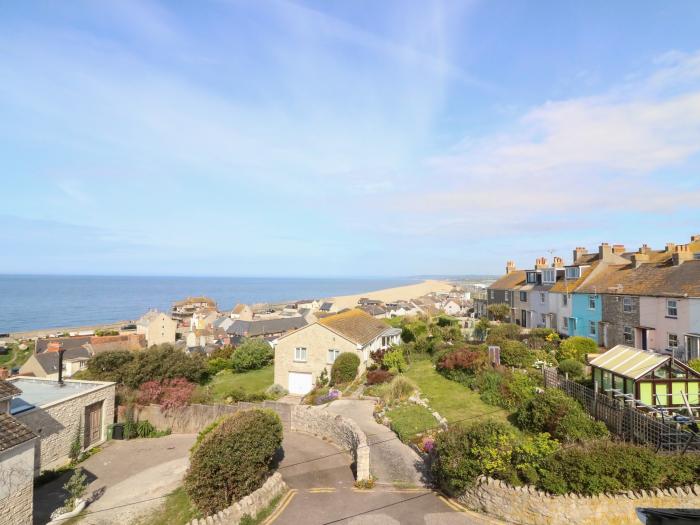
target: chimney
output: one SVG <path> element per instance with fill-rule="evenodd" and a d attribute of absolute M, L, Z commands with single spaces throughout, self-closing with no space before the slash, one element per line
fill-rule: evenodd
<path fill-rule="evenodd" d="M 45 351 L 45 352 L 49 353 L 50 352 L 59 352 L 61 347 L 61 343 L 58 341 L 53 341 L 49 342 Z"/>
<path fill-rule="evenodd" d="M 632 256 L 632 261 L 637 269 L 641 264 L 648 263 L 650 259 L 649 254 L 648 255 L 649 250 L 647 245 L 643 245 L 643 246 L 639 248 L 638 252 L 634 253 Z"/>
<path fill-rule="evenodd" d="M 61 348 L 58 351 L 59 356 L 58 363 L 58 382 L 59 386 L 64 386 L 63 377 L 63 364 L 65 349 Z"/>
<path fill-rule="evenodd" d="M 542 269 L 547 268 L 547 259 L 544 257 L 540 257 L 536 259 L 535 265 L 535 269 Z"/>
<path fill-rule="evenodd" d="M 506 266 L 506 275 L 507 275 L 515 271 L 516 267 L 514 261 L 510 260 L 508 260 Z"/>
<path fill-rule="evenodd" d="M 690 240 L 692 242 L 696 242 L 700 241 L 700 234 L 694 234 L 696 235 L 691 235 Z"/>
<path fill-rule="evenodd" d="M 564 267 L 564 263 L 562 258 L 557 256 L 554 256 L 552 266 L 554 268 L 562 268 Z"/>
<path fill-rule="evenodd" d="M 609 244 L 604 242 L 600 244 L 599 249 L 599 259 L 603 262 L 610 262 L 612 258 L 613 253 L 613 249 Z"/>
<path fill-rule="evenodd" d="M 692 260 L 694 257 L 693 252 L 691 252 L 688 245 L 684 244 L 675 246 L 675 249 L 672 257 L 674 266 L 678 266 L 682 264 L 687 261 Z"/>
<path fill-rule="evenodd" d="M 625 254 L 625 246 L 620 244 L 616 244 L 614 245 L 613 246 L 613 253 L 617 255 L 622 255 L 624 252 Z"/>
<path fill-rule="evenodd" d="M 573 263 L 575 264 L 581 256 L 587 254 L 587 249 L 583 247 L 576 247 L 573 252 Z"/>
<path fill-rule="evenodd" d="M 673 243 L 666 243 L 666 246 L 665 253 L 669 253 L 672 254 L 675 250 L 675 246 L 677 246 Z"/>

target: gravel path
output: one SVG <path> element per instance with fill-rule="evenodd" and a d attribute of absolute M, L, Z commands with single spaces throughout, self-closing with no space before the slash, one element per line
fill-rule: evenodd
<path fill-rule="evenodd" d="M 335 414 L 339 414 L 354 420 L 366 434 L 370 447 L 370 471 L 380 484 L 388 484 L 397 483 L 420 487 L 429 485 L 429 481 L 426 475 L 423 461 L 411 448 L 401 442 L 391 430 L 375 421 L 373 414 L 374 402 L 370 400 L 354 400 L 340 399 L 327 405 L 326 410 Z"/>

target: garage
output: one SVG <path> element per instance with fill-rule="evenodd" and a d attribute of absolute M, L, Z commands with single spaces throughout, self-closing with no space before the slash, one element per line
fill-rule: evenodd
<path fill-rule="evenodd" d="M 289 388 L 288 389 L 290 394 L 305 394 L 312 390 L 313 386 L 312 377 L 312 373 L 307 373 L 289 372 L 288 381 Z"/>

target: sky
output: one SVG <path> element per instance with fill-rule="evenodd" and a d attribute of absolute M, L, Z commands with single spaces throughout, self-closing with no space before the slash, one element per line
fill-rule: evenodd
<path fill-rule="evenodd" d="M 569 261 L 574 246 L 594 248 L 602 242 L 661 247 L 667 242 L 683 243 L 700 228 L 700 1 L 419 1 L 328 0 L 316 2 L 267 0 L 166 2 L 117 0 L 57 2 L 0 0 L 0 273 L 253 276 L 399 276 L 433 274 L 502 274 L 507 259 L 529 268 L 539 256 L 559 255 Z"/>

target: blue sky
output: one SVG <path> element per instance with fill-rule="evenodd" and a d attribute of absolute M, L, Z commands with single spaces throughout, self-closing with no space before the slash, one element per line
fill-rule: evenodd
<path fill-rule="evenodd" d="M 537 256 L 553 253 L 569 258 L 572 246 L 594 247 L 602 241 L 637 246 L 683 242 L 700 228 L 700 4 L 695 1 L 540 2 L 512 1 L 464 2 L 286 1 L 119 2 L 0 2 L 0 244 L 0 273 L 31 273 L 274 276 L 336 276 L 501 273 L 507 258 L 529 267 Z"/>

